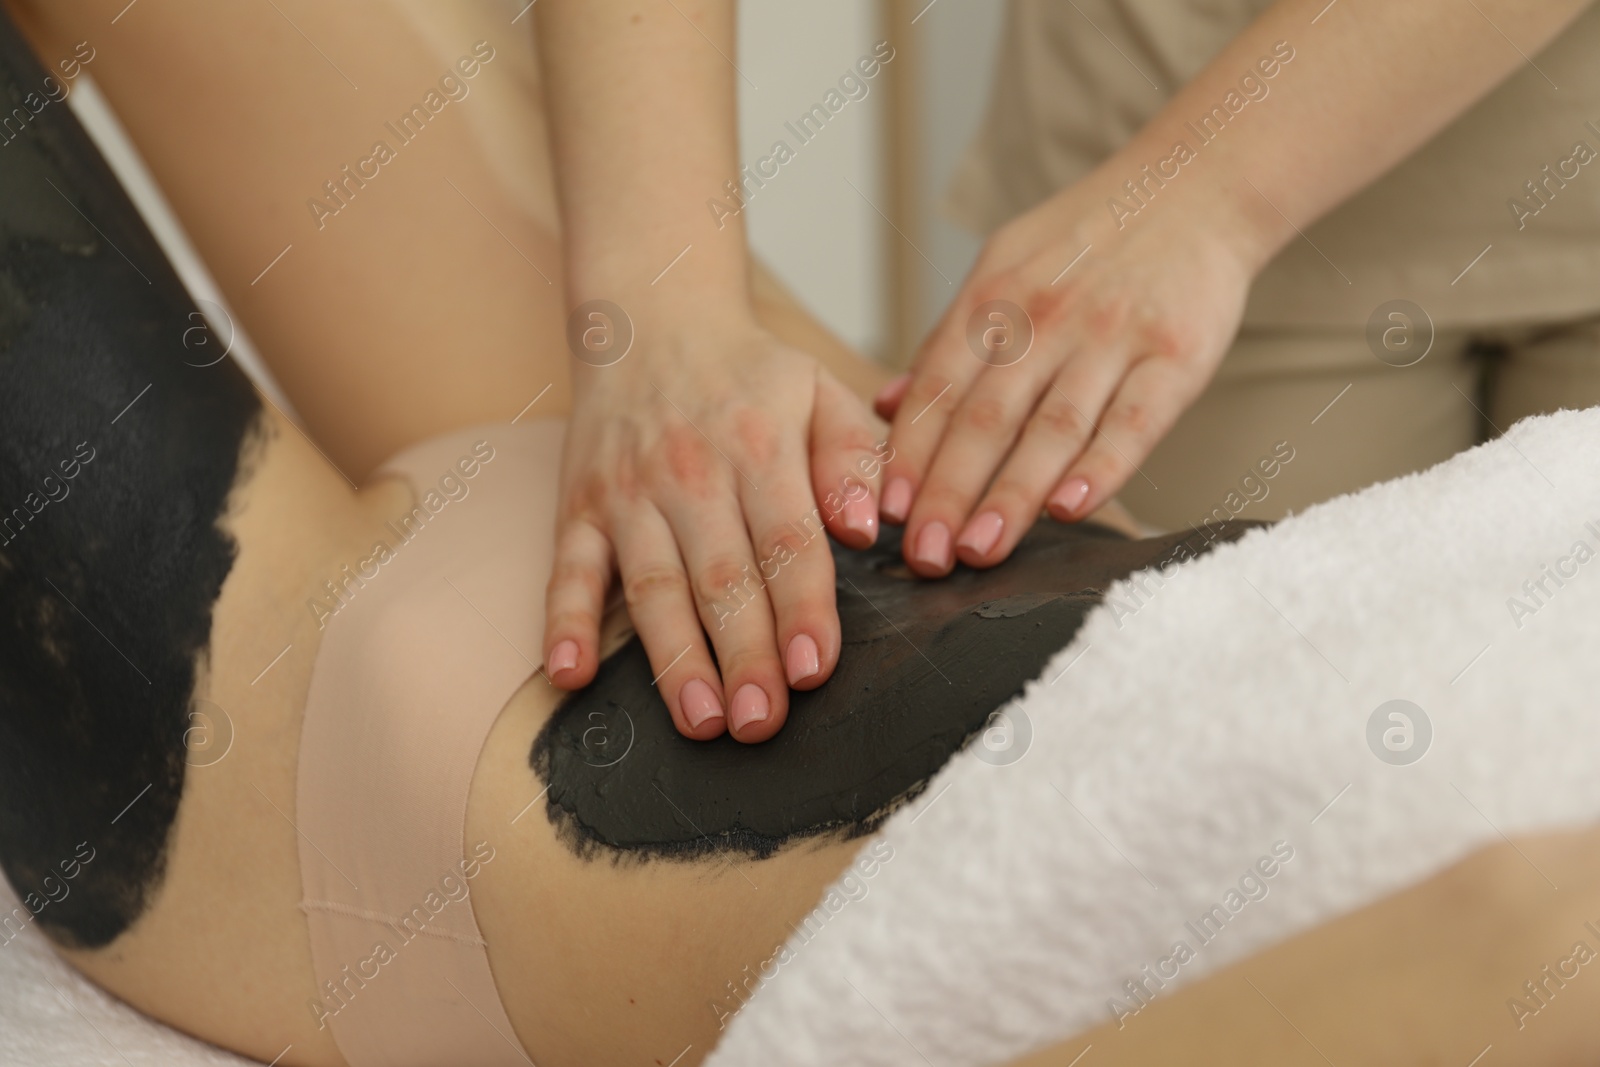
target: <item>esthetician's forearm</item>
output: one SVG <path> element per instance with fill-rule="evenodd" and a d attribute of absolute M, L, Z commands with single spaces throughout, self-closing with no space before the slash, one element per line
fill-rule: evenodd
<path fill-rule="evenodd" d="M 1199 172 L 1178 199 L 1234 230 L 1221 236 L 1237 243 L 1257 269 L 1302 229 L 1384 173 L 1522 65 L 1551 41 L 1591 0 L 1335 0 L 1282 0 L 1264 13 L 1171 100 L 1110 166 L 1126 168 L 1168 157 L 1178 140 L 1197 148 L 1197 159 L 1183 168 Z M 1268 96 L 1249 102 L 1218 137 L 1201 147 L 1189 126 L 1240 88 L 1240 78 L 1250 72 L 1266 83 Z M 1294 55 L 1271 79 L 1261 79 L 1255 64 L 1285 41 Z"/>
<path fill-rule="evenodd" d="M 743 229 L 736 217 L 726 229 L 708 234 L 702 205 L 737 171 L 733 0 L 542 0 L 536 7 L 541 60 L 544 65 L 567 256 L 569 299 L 650 297 L 652 278 L 688 245 L 694 247 L 672 267 L 674 296 L 717 313 L 749 306 Z"/>

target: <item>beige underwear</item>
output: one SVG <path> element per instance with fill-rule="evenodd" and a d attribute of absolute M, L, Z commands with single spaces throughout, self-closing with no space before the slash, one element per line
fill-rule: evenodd
<path fill-rule="evenodd" d="M 321 605 L 309 607 L 325 624 L 306 702 L 298 764 L 297 817 L 303 901 L 320 997 L 307 1007 L 332 1034 L 350 1067 L 509 1067 L 528 1064 L 498 995 L 471 902 L 472 881 L 494 857 L 492 844 L 463 840 L 469 787 L 484 740 L 506 702 L 539 668 L 542 658 L 544 592 L 552 561 L 556 496 L 564 421 L 546 420 L 472 428 L 418 444 L 386 463 L 377 474 L 406 478 L 414 490 L 415 507 L 359 558 L 335 562 Z"/>

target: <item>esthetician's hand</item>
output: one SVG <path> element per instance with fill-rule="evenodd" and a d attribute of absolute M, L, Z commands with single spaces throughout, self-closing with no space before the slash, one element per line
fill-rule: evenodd
<path fill-rule="evenodd" d="M 884 474 L 883 517 L 906 525 L 904 557 L 923 576 L 945 575 L 956 559 L 983 568 L 1004 560 L 1045 508 L 1062 522 L 1086 517 L 1119 490 L 1213 375 L 1239 324 L 1253 270 L 1225 205 L 1204 205 L 1183 193 L 1183 174 L 1119 230 L 1106 204 L 1118 191 L 1120 168 L 1139 166 L 1113 158 L 1105 167 L 994 233 L 952 304 L 917 354 L 911 373 L 890 383 L 875 401 L 880 414 L 891 419 L 894 456 Z"/>
<path fill-rule="evenodd" d="M 703 741 L 728 730 L 741 742 L 765 741 L 785 720 L 789 687 L 812 689 L 831 675 L 841 649 L 832 560 L 822 524 L 847 546 L 866 547 L 876 539 L 875 421 L 860 401 L 805 353 L 779 343 L 745 316 L 689 315 L 662 304 L 631 309 L 640 335 L 624 359 L 605 367 L 574 361 L 574 404 L 564 451 L 556 557 L 547 597 L 546 664 L 555 683 L 573 689 L 592 680 L 599 662 L 599 624 L 609 583 L 619 576 L 633 624 L 643 641 L 662 696 L 682 734 Z"/>

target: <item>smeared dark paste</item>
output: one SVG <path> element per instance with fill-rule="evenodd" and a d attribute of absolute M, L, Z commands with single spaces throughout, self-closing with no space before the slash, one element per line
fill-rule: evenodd
<path fill-rule="evenodd" d="M 876 547 L 860 553 L 833 546 L 843 644 L 835 675 L 814 691 L 793 693 L 785 727 L 765 744 L 744 745 L 725 735 L 708 743 L 679 736 L 655 688 L 648 659 L 636 637 L 603 662 L 595 683 L 567 698 L 534 742 L 531 765 L 549 787 L 545 810 L 577 852 L 691 857 L 728 849 L 763 857 L 793 839 L 830 832 L 852 837 L 874 830 L 896 806 L 920 791 L 935 772 L 1066 645 L 1112 582 L 1148 566 L 1201 554 L 1216 540 L 1233 541 L 1258 524 L 1237 522 L 1160 538 L 1130 540 L 1104 526 L 1045 523 L 1037 524 L 1006 563 L 982 572 L 960 566 L 946 579 L 926 582 L 911 576 L 901 560 L 899 529 L 886 528 Z"/>
<path fill-rule="evenodd" d="M 0 10 L 0 438 L 0 865 L 24 906 L 0 917 L 0 941 L 34 921 L 58 941 L 83 948 L 106 945 L 138 918 L 163 874 L 166 846 L 184 784 L 185 733 L 197 668 L 208 646 L 213 608 L 236 548 L 218 525 L 261 409 L 248 380 L 229 359 L 199 368 L 194 329 L 204 324 L 153 238 L 65 104 L 48 99 L 47 73 Z"/>

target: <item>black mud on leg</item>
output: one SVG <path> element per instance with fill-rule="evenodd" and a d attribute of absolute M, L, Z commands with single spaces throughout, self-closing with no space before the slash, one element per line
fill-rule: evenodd
<path fill-rule="evenodd" d="M 213 607 L 236 548 L 218 524 L 261 410 L 249 381 L 229 359 L 202 368 L 183 336 L 203 321 L 161 251 L 60 95 L 62 82 L 38 62 L 0 9 L 0 865 L 25 906 L 0 917 L 0 942 L 34 921 L 60 942 L 79 947 L 105 946 L 139 916 L 163 872 L 165 851 L 184 783 L 185 732 L 197 667 L 208 646 Z"/>
<path fill-rule="evenodd" d="M 1216 540 L 1234 541 L 1258 523 L 1209 524 L 1208 531 L 1134 541 L 1101 526 L 1043 522 L 1030 531 L 1007 562 L 984 572 L 960 566 L 946 579 L 925 582 L 912 576 L 901 561 L 899 530 L 887 529 L 875 548 L 859 553 L 833 546 L 843 645 L 836 673 L 817 690 L 793 693 L 786 726 L 764 745 L 744 745 L 725 735 L 711 742 L 688 741 L 676 732 L 652 681 L 650 665 L 637 636 L 603 663 L 594 683 L 565 700 L 536 740 L 530 761 L 549 788 L 545 809 L 568 843 L 581 855 L 692 857 L 730 848 L 761 857 L 797 838 L 826 833 L 854 836 L 872 831 L 898 805 L 921 790 L 930 778 L 1067 644 L 1113 582 L 1144 568 L 1201 554 Z"/>

